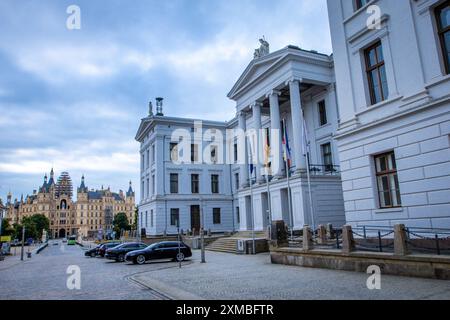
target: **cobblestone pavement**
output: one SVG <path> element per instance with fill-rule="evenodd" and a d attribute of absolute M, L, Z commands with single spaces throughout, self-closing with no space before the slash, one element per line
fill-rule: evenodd
<path fill-rule="evenodd" d="M 209 299 L 262 299 L 309 299 L 356 299 L 450 299 L 450 281 L 402 277 L 385 275 L 381 277 L 381 290 L 369 290 L 365 284 L 369 275 L 361 273 L 280 265 L 271 264 L 269 255 L 243 256 L 206 251 L 206 264 L 200 264 L 200 253 L 194 250 L 193 263 L 180 269 L 176 268 L 152 271 L 133 276 L 136 280 L 170 296 L 180 299 L 191 299 L 195 297 Z"/>
<path fill-rule="evenodd" d="M 25 254 L 25 261 L 20 262 L 20 254 L 11 257 L 7 257 L 5 261 L 0 261 L 0 300 L 23 299 L 55 299 L 59 300 L 86 299 L 90 300 L 95 299 L 103 300 L 110 299 L 128 299 L 135 300 L 148 299 L 152 300 L 168 298 L 128 278 L 132 275 L 151 270 L 176 267 L 177 263 L 167 262 L 149 263 L 143 266 L 121 263 L 98 258 L 88 258 L 84 256 L 84 251 L 78 246 L 68 246 L 59 242 L 58 246 L 51 244 L 38 255 L 34 254 L 31 259 L 27 259 Z M 81 273 L 81 290 L 68 290 L 66 283 L 69 276 L 66 272 L 69 265 L 76 265 L 80 267 Z M 192 263 L 188 261 L 184 264 Z"/>

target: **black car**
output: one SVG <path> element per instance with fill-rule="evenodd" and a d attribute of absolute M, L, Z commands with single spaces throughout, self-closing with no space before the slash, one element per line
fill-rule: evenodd
<path fill-rule="evenodd" d="M 92 257 L 96 257 L 98 255 L 98 251 L 103 244 L 101 244 L 93 248 L 86 251 L 85 252 L 85 256 Z"/>
<path fill-rule="evenodd" d="M 132 251 L 145 249 L 148 245 L 144 243 L 134 242 L 130 243 L 125 243 L 110 249 L 106 250 L 105 258 L 113 260 L 116 260 L 117 262 L 121 262 L 125 261 L 125 256 L 127 253 Z"/>
<path fill-rule="evenodd" d="M 110 249 L 122 244 L 121 242 L 109 242 L 101 245 L 98 250 L 98 254 L 100 257 L 104 257 L 106 253 L 106 250 Z"/>
<path fill-rule="evenodd" d="M 182 261 L 186 258 L 192 256 L 191 248 L 182 242 L 172 241 L 166 241 L 153 244 L 142 250 L 131 251 L 125 255 L 125 260 L 133 262 L 135 264 L 144 264 L 147 260 L 166 259 L 170 259 L 176 261 Z"/>

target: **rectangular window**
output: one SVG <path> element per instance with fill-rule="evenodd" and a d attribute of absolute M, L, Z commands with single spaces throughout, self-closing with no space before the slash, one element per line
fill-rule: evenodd
<path fill-rule="evenodd" d="M 385 100 L 386 100 L 389 94 L 384 59 L 381 41 L 377 43 L 368 48 L 364 51 L 366 66 L 366 72 L 367 76 L 370 95 L 371 103 L 373 105 Z"/>
<path fill-rule="evenodd" d="M 170 143 L 170 160 L 173 161 L 178 161 L 178 143 Z"/>
<path fill-rule="evenodd" d="M 178 174 L 174 173 L 171 173 L 170 176 L 170 193 L 174 194 L 178 193 Z"/>
<path fill-rule="evenodd" d="M 191 162 L 198 162 L 198 144 L 191 144 Z"/>
<path fill-rule="evenodd" d="M 144 152 L 141 156 L 141 171 L 144 171 L 145 167 L 145 156 Z"/>
<path fill-rule="evenodd" d="M 323 100 L 318 103 L 319 117 L 320 126 L 326 125 L 328 123 L 327 120 L 326 105 L 324 100 Z"/>
<path fill-rule="evenodd" d="M 156 163 L 155 162 L 155 156 L 156 158 L 155 149 L 155 145 L 153 144 L 151 148 L 152 150 L 152 164 Z"/>
<path fill-rule="evenodd" d="M 152 175 L 152 195 L 155 195 L 156 191 L 155 180 L 155 175 Z"/>
<path fill-rule="evenodd" d="M 238 207 L 236 207 L 236 211 L 237 223 L 240 224 L 240 208 Z"/>
<path fill-rule="evenodd" d="M 450 1 L 445 1 L 441 6 L 437 7 L 435 13 L 437 21 L 438 32 L 440 40 L 441 46 L 446 72 L 446 74 L 450 74 Z"/>
<path fill-rule="evenodd" d="M 370 0 L 355 0 L 355 9 L 358 10 L 365 6 Z"/>
<path fill-rule="evenodd" d="M 324 167 L 325 171 L 329 172 L 333 170 L 332 151 L 331 147 L 331 143 L 327 143 L 322 145 L 321 146 L 323 162 Z"/>
<path fill-rule="evenodd" d="M 219 193 L 219 175 L 214 174 L 212 175 L 211 176 L 211 191 L 214 195 L 215 194 Z"/>
<path fill-rule="evenodd" d="M 234 150 L 233 148 L 234 154 L 234 162 L 236 163 L 238 160 L 238 147 L 237 143 L 234 143 Z"/>
<path fill-rule="evenodd" d="M 239 177 L 239 173 L 235 173 L 235 190 L 238 190 L 239 188 L 239 182 L 240 184 Z"/>
<path fill-rule="evenodd" d="M 171 211 L 170 217 L 171 225 L 174 226 L 179 226 L 179 209 L 177 208 L 172 208 Z"/>
<path fill-rule="evenodd" d="M 198 194 L 199 192 L 199 174 L 191 174 L 191 192 L 194 194 Z"/>
<path fill-rule="evenodd" d="M 213 224 L 221 224 L 221 209 L 219 208 L 213 208 Z"/>
<path fill-rule="evenodd" d="M 154 225 L 154 217 L 153 210 L 151 210 L 151 214 L 150 219 L 151 217 L 150 221 L 151 219 L 151 227 L 155 226 Z"/>
<path fill-rule="evenodd" d="M 146 211 L 145 214 L 145 228 L 149 227 L 148 226 L 148 211 Z"/>
<path fill-rule="evenodd" d="M 150 151 L 149 148 L 146 152 L 147 156 L 146 154 L 146 161 L 147 159 L 146 163 L 146 167 L 149 168 L 150 166 Z"/>
<path fill-rule="evenodd" d="M 397 173 L 396 164 L 394 152 L 390 152 L 385 154 L 379 155 L 374 157 L 375 164 L 377 185 L 380 208 L 384 208 L 401 207 L 401 200 L 399 187 L 399 183 Z"/>
<path fill-rule="evenodd" d="M 150 192 L 150 185 L 149 178 L 147 178 L 146 181 L 147 188 L 146 189 L 146 196 L 148 199 Z"/>

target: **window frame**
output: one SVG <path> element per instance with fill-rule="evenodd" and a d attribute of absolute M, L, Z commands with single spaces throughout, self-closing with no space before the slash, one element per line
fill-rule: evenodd
<path fill-rule="evenodd" d="M 362 8 L 368 4 L 371 0 L 354 0 L 355 10 L 356 11 L 360 10 Z"/>
<path fill-rule="evenodd" d="M 179 227 L 180 223 L 180 209 L 178 208 L 171 208 L 170 211 L 170 222 L 171 226 Z M 174 220 L 175 218 L 175 222 Z M 178 221 L 178 225 L 177 223 Z"/>
<path fill-rule="evenodd" d="M 441 14 L 443 10 L 445 8 L 450 6 L 450 2 L 449 1 L 445 1 L 445 2 L 438 6 L 434 9 L 434 13 L 436 21 L 437 32 L 441 49 L 442 55 L 444 62 L 445 71 L 447 75 L 450 74 L 450 62 L 448 57 L 448 53 L 445 51 L 450 49 L 446 47 L 445 40 L 445 34 L 450 32 L 450 25 L 445 28 L 442 26 L 441 19 Z"/>
<path fill-rule="evenodd" d="M 170 142 L 169 145 L 169 157 L 170 161 L 178 161 L 178 145 L 179 143 L 174 142 Z M 174 153 L 175 151 L 175 155 Z"/>
<path fill-rule="evenodd" d="M 170 191 L 171 194 L 178 194 L 179 192 L 179 177 L 178 173 L 170 173 Z M 176 191 L 175 192 L 172 183 L 174 183 L 176 182 Z M 176 177 L 176 181 L 174 180 L 173 181 L 172 177 Z"/>
<path fill-rule="evenodd" d="M 398 172 L 396 162 L 395 153 L 394 151 L 390 151 L 384 153 L 373 156 L 373 160 L 375 172 L 375 177 L 377 189 L 377 195 L 379 207 L 381 209 L 402 208 L 402 203 L 400 189 L 400 184 L 398 178 Z M 397 175 L 397 180 L 398 186 L 396 186 L 395 191 L 398 192 L 398 197 L 397 199 L 398 205 L 394 205 L 394 197 L 393 197 L 391 184 L 390 177 L 393 175 Z M 385 156 L 385 163 L 386 171 L 378 171 L 377 164 L 377 159 L 381 158 Z M 389 206 L 382 203 L 381 198 L 381 193 L 385 193 L 388 192 L 391 205 Z M 380 186 L 379 181 L 379 177 L 384 177 L 384 176 L 388 177 L 387 182 L 387 190 L 384 190 L 383 186 Z M 394 168 L 389 170 L 388 160 L 390 155 L 393 161 Z"/>
<path fill-rule="evenodd" d="M 191 174 L 191 193 L 194 194 L 199 194 L 200 190 L 199 186 L 200 180 L 200 175 L 198 174 Z M 194 192 L 194 183 L 196 183 L 196 192 Z M 193 178 L 196 177 L 196 179 Z"/>
<path fill-rule="evenodd" d="M 324 167 L 324 171 L 327 172 L 332 172 L 333 170 L 334 165 L 333 164 L 333 155 L 332 146 L 331 142 L 328 142 L 320 145 L 321 148 L 322 160 Z M 324 148 L 329 147 L 329 152 L 325 153 L 326 149 Z M 326 163 L 326 159 L 330 159 L 330 163 Z"/>
<path fill-rule="evenodd" d="M 319 126 L 324 126 L 328 124 L 328 118 L 327 116 L 326 103 L 324 98 L 323 100 L 321 100 L 317 103 L 319 116 Z"/>
<path fill-rule="evenodd" d="M 389 90 L 387 80 L 386 64 L 384 56 L 382 41 L 380 39 L 374 43 L 363 50 L 365 65 L 365 71 L 369 90 L 370 100 L 371 106 L 382 102 L 388 99 L 389 94 Z M 375 93 L 375 89 L 373 81 L 371 74 L 375 69 L 377 72 L 378 84 L 380 92 L 380 96 L 381 100 L 377 101 Z M 385 92 L 383 92 L 383 89 L 381 73 L 381 68 L 384 68 L 386 79 L 387 92 L 385 97 Z M 370 66 L 370 52 L 374 49 L 376 63 L 372 66 Z M 379 60 L 377 47 L 380 47 L 383 54 L 383 60 Z"/>
<path fill-rule="evenodd" d="M 219 194 L 220 192 L 219 183 L 220 179 L 219 174 L 211 174 L 211 193 L 214 194 Z"/>
<path fill-rule="evenodd" d="M 213 208 L 213 223 L 214 225 L 221 224 L 221 208 Z"/>

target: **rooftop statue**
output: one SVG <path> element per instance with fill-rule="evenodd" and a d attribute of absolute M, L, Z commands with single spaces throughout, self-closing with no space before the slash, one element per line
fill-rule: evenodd
<path fill-rule="evenodd" d="M 261 44 L 260 48 L 256 49 L 255 50 L 254 55 L 254 59 L 260 58 L 264 56 L 269 54 L 269 43 L 265 40 L 264 36 L 261 40 L 260 38 L 259 41 Z"/>

